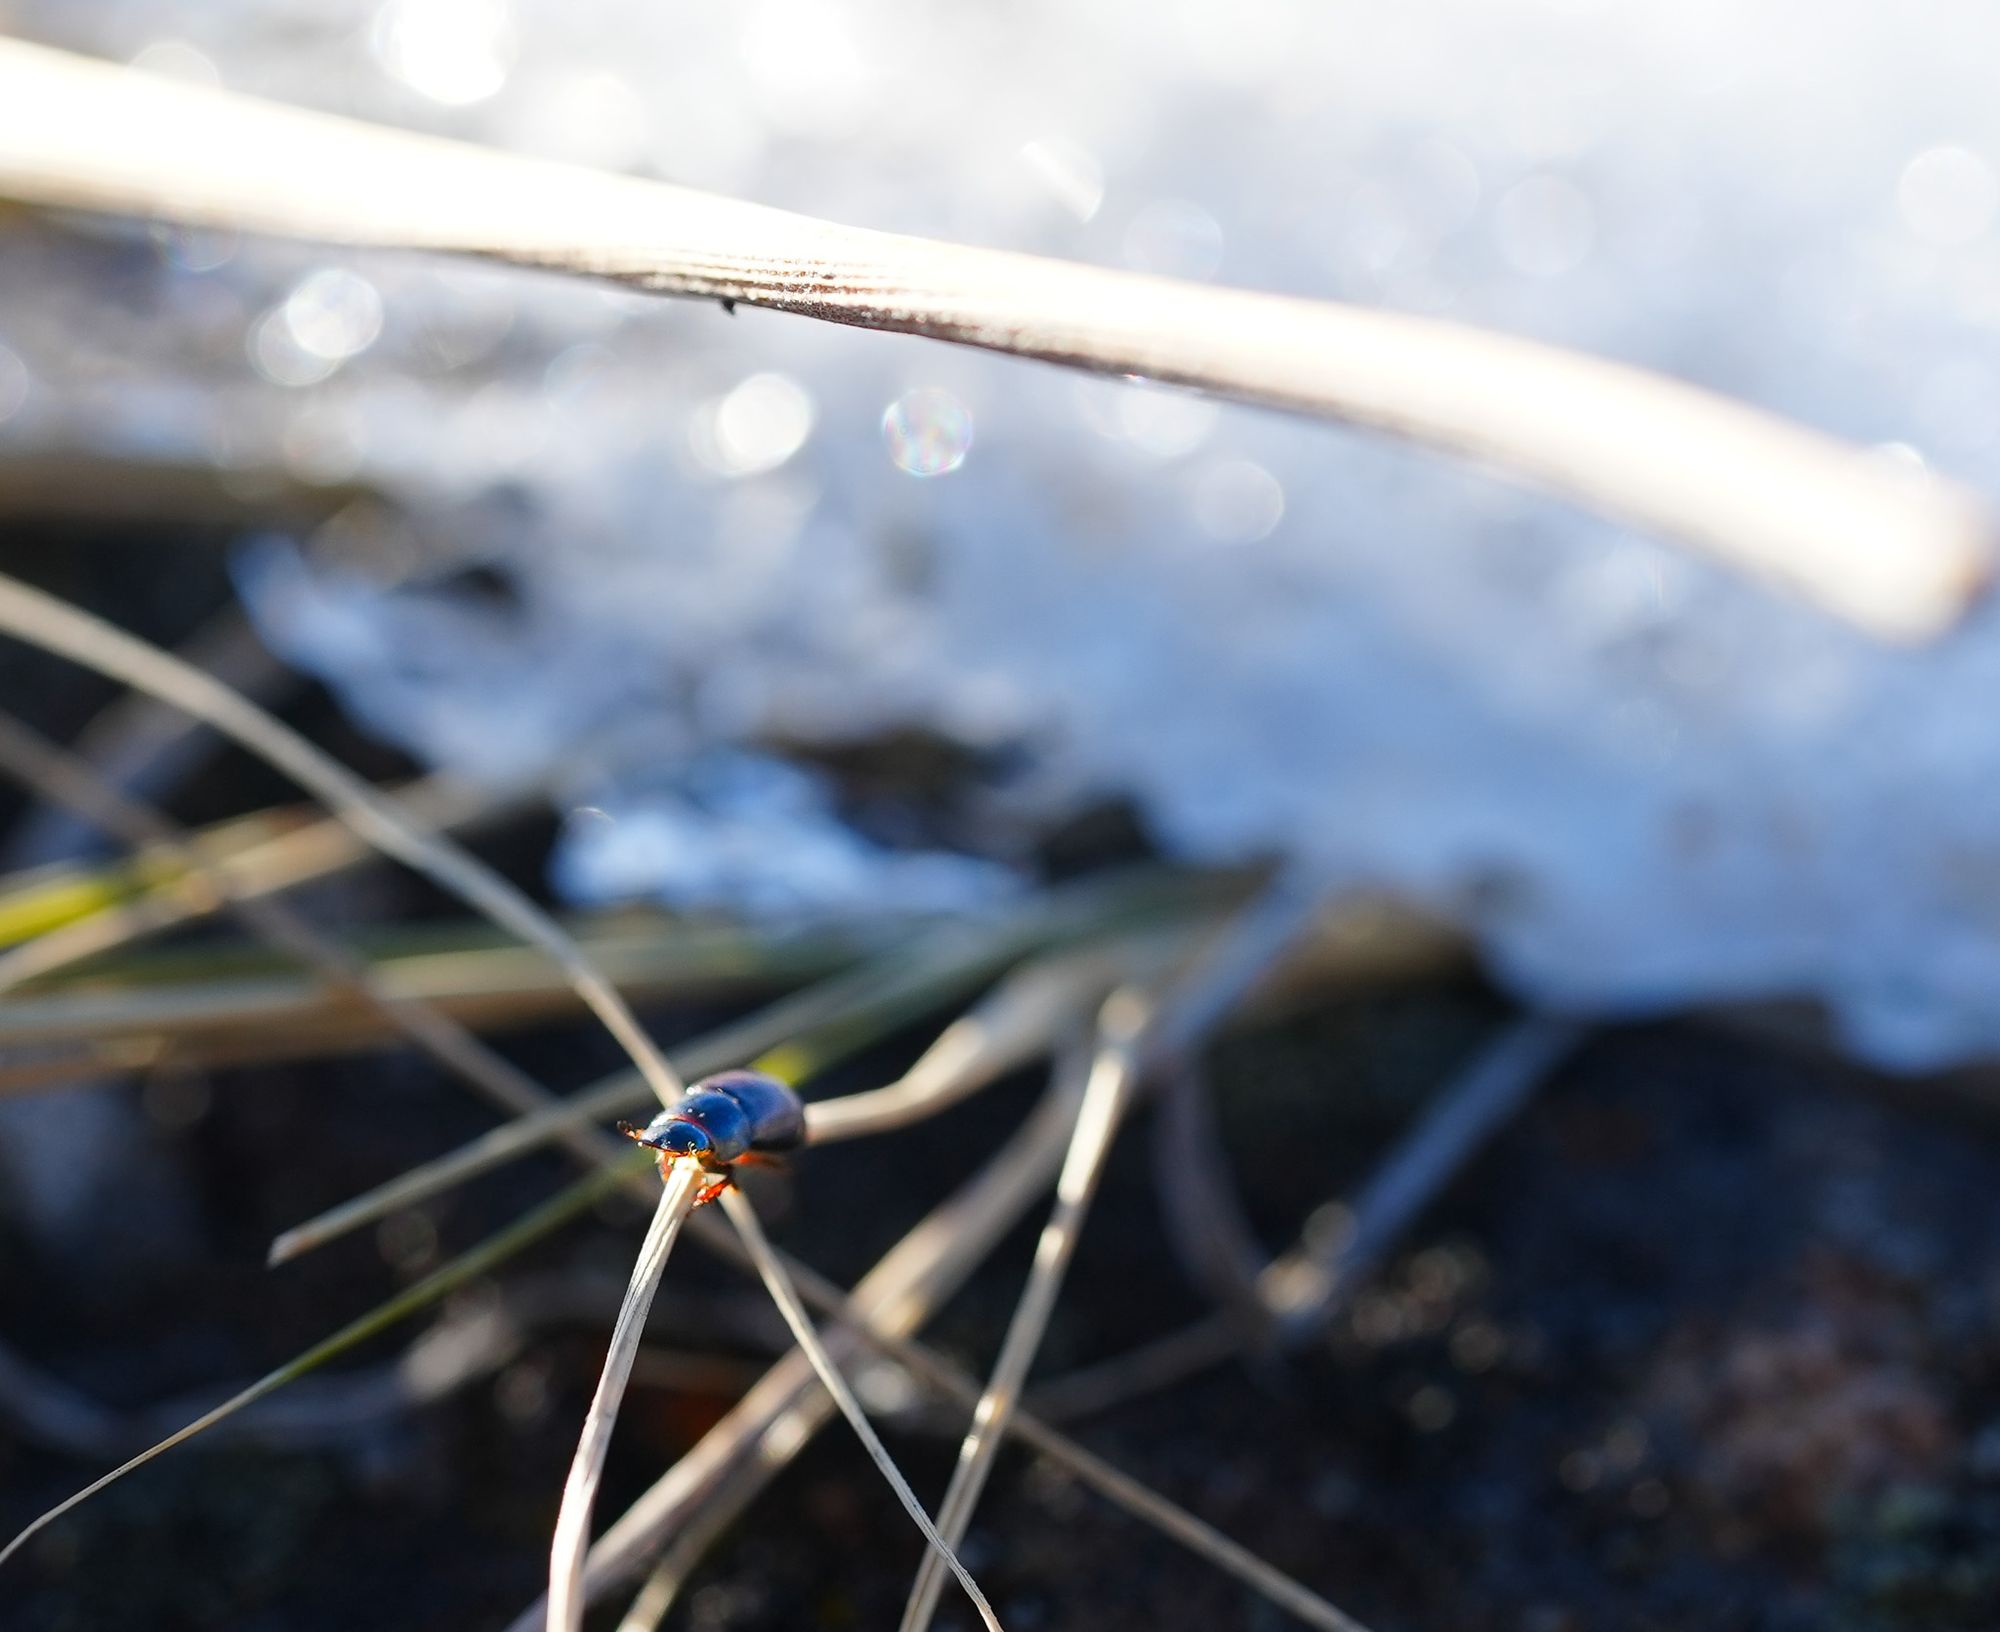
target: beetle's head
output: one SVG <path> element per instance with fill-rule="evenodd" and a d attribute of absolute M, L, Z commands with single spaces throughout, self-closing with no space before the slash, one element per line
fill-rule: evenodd
<path fill-rule="evenodd" d="M 708 1132 L 690 1120 L 667 1113 L 658 1117 L 642 1131 L 629 1124 L 620 1124 L 620 1131 L 636 1142 L 660 1152 L 663 1157 L 682 1157 L 703 1158 L 713 1149 L 713 1142 Z"/>

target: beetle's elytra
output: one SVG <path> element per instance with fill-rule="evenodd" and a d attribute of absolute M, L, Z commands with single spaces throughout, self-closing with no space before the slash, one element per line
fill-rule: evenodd
<path fill-rule="evenodd" d="M 779 1155 L 797 1148 L 804 1137 L 804 1109 L 796 1091 L 774 1077 L 751 1070 L 731 1070 L 708 1077 L 688 1087 L 678 1102 L 662 1111 L 642 1130 L 630 1124 L 620 1124 L 621 1133 L 660 1153 L 663 1174 L 669 1161 L 690 1156 L 719 1179 L 703 1190 L 697 1201 L 709 1201 L 726 1187 L 735 1164 Z"/>

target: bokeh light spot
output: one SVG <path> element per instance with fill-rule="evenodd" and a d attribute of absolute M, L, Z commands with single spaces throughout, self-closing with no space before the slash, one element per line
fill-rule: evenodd
<path fill-rule="evenodd" d="M 488 99 L 504 87 L 514 62 L 515 40 L 511 16 L 504 0 L 388 0 L 377 13 L 371 35 L 372 52 L 385 71 L 425 97 L 445 106 L 466 106 Z"/>
<path fill-rule="evenodd" d="M 792 377 L 777 373 L 759 373 L 697 412 L 691 432 L 695 455 L 703 464 L 725 476 L 746 476 L 776 469 L 794 456 L 809 437 L 815 417 L 812 398 Z"/>
<path fill-rule="evenodd" d="M 2000 180 L 1986 160 L 1964 147 L 1944 144 L 1919 154 L 1904 167 L 1897 188 L 1898 210 L 1908 231 L 1921 241 L 1945 248 L 1969 243 L 1987 233 L 2000 209 Z"/>
<path fill-rule="evenodd" d="M 938 388 L 918 388 L 904 394 L 885 411 L 882 421 L 882 433 L 892 461 L 907 474 L 925 478 L 946 474 L 960 468 L 973 442 L 974 422 L 970 410 L 950 393 Z"/>
<path fill-rule="evenodd" d="M 1247 544 L 1266 538 L 1277 526 L 1284 514 L 1285 500 L 1283 486 L 1262 466 L 1246 459 L 1231 459 L 1208 466 L 1195 481 L 1192 498 L 1195 521 L 1210 537 L 1224 544 Z"/>

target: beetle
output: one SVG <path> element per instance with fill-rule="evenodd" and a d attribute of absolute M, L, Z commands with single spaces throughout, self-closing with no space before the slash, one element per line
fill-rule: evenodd
<path fill-rule="evenodd" d="M 619 1123 L 620 1133 L 658 1152 L 663 1177 L 671 1160 L 691 1157 L 716 1178 L 697 1195 L 695 1206 L 711 1201 L 730 1185 L 736 1164 L 765 1162 L 799 1147 L 805 1135 L 804 1107 L 795 1090 L 775 1077 L 752 1070 L 730 1070 L 707 1077 L 686 1088 L 679 1100 L 659 1113 L 642 1129 L 630 1123 Z"/>

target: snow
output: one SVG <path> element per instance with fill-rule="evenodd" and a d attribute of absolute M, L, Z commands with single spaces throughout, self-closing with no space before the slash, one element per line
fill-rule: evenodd
<path fill-rule="evenodd" d="M 96 273 L 52 279 L 53 247 L 0 249 L 0 452 L 72 443 L 376 486 L 405 512 L 346 514 L 313 540 L 256 539 L 239 556 L 239 583 L 269 636 L 423 756 L 493 776 L 548 775 L 573 807 L 555 876 L 585 898 L 640 892 L 768 910 L 879 901 L 964 906 L 1016 889 L 1023 834 L 1098 795 L 1130 795 L 1174 854 L 1218 860 L 1277 851 L 1329 884 L 1391 887 L 1464 923 L 1521 993 L 1578 1012 L 1627 1014 L 1722 999 L 1817 996 L 1862 1056 L 1915 1069 L 2000 1046 L 2000 632 L 1992 612 L 1934 650 L 1894 651 L 1666 547 L 1473 473 L 1325 427 L 920 343 L 465 266 L 168 235 L 72 252 Z M 1456 317 L 1610 354 L 1699 381 L 2000 493 L 2000 104 L 1989 88 L 2000 22 L 1973 0 L 1908 9 L 1806 0 L 1255 0 L 935 7 L 897 0 L 781 0 L 695 8 L 629 0 L 296 0 L 13 0 L 17 32 L 268 95 L 731 192 L 849 222 Z M 956 848 L 858 835 L 813 774 L 774 759 L 772 746 L 856 742 L 895 728 L 942 733 L 994 765 Z M 515 593 L 473 594 L 445 566 L 496 570 Z"/>

